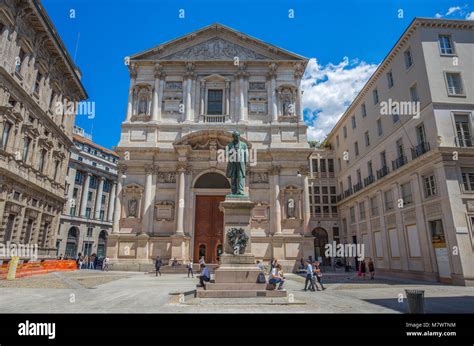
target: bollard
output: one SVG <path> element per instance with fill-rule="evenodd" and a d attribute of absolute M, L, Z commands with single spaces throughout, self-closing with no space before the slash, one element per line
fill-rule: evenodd
<path fill-rule="evenodd" d="M 424 291 L 422 290 L 409 290 L 405 289 L 406 294 L 408 303 L 408 313 L 415 314 L 423 314 L 424 312 Z"/>

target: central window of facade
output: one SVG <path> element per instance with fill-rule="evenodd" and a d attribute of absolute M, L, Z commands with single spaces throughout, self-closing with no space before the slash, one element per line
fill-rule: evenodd
<path fill-rule="evenodd" d="M 223 113 L 223 90 L 209 89 L 208 92 L 208 97 L 207 114 L 210 115 L 222 115 Z"/>

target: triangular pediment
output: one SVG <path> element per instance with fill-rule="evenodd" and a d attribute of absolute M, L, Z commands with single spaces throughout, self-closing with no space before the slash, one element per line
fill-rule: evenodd
<path fill-rule="evenodd" d="M 130 59 L 137 60 L 145 59 L 150 60 L 179 61 L 231 61 L 237 58 L 242 61 L 275 60 L 291 60 L 296 61 L 300 60 L 304 61 L 306 58 L 290 52 L 227 27 L 220 24 L 214 24 L 163 44 L 146 51 L 133 55 Z"/>

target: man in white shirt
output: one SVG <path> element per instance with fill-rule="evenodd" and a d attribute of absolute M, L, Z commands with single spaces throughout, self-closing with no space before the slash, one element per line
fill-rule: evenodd
<path fill-rule="evenodd" d="M 304 291 L 307 291 L 308 281 L 310 284 L 309 289 L 314 292 L 315 290 L 314 283 L 313 268 L 311 264 L 307 261 L 305 262 L 306 270 L 306 278 L 305 282 Z"/>

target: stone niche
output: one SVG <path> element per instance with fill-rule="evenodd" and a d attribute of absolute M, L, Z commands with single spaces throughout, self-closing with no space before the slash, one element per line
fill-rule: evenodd
<path fill-rule="evenodd" d="M 130 184 L 124 187 L 124 199 L 123 197 L 124 202 L 123 207 L 124 205 L 125 219 L 132 219 L 141 220 L 142 214 L 141 205 L 142 207 L 142 198 L 144 189 L 141 185 L 135 184 Z"/>
<path fill-rule="evenodd" d="M 303 219 L 303 207 L 302 203 L 303 189 L 293 185 L 288 185 L 281 190 L 280 195 L 280 201 L 282 209 L 283 223 L 284 226 L 289 228 L 301 226 Z"/>
<path fill-rule="evenodd" d="M 173 221 L 174 219 L 174 202 L 172 201 L 160 201 L 155 204 L 155 217 L 156 221 Z"/>

